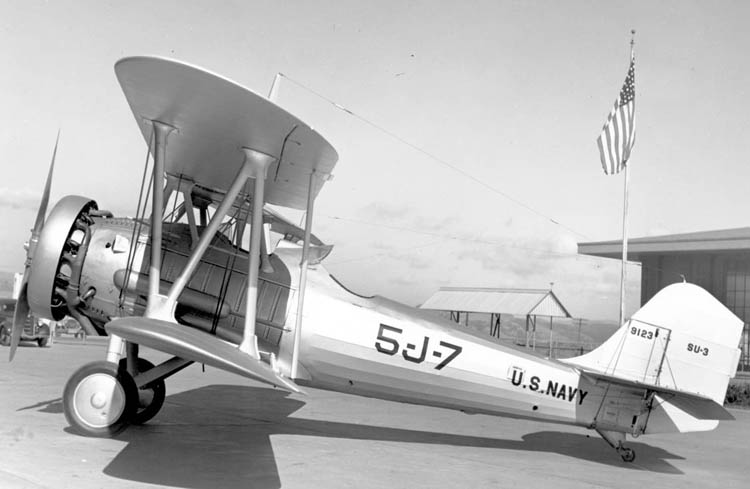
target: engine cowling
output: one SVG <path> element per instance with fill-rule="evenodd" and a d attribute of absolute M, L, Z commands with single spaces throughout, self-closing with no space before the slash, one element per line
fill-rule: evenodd
<path fill-rule="evenodd" d="M 70 285 L 76 287 L 85 255 L 85 247 L 90 236 L 89 227 L 93 220 L 91 213 L 96 213 L 98 209 L 96 202 L 86 197 L 71 195 L 62 198 L 50 212 L 38 240 L 30 272 L 28 286 L 28 300 L 31 311 L 39 317 L 60 320 L 68 313 L 68 298 Z"/>

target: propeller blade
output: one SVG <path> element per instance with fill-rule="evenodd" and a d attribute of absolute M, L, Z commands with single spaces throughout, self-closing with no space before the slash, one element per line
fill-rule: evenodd
<path fill-rule="evenodd" d="M 35 224 L 32 233 L 32 240 L 39 237 L 43 226 L 50 195 L 52 178 L 58 145 L 59 142 L 60 130 L 58 130 L 55 146 L 53 152 L 51 163 L 49 169 L 47 178 L 39 209 L 36 218 Z"/>
<path fill-rule="evenodd" d="M 13 360 L 17 348 L 20 342 L 21 335 L 23 331 L 25 322 L 29 312 L 29 306 L 27 296 L 27 275 L 25 274 L 23 283 L 16 304 L 12 327 L 9 362 Z"/>
<path fill-rule="evenodd" d="M 30 309 L 28 298 L 28 282 L 31 269 L 31 265 L 35 251 L 44 223 L 51 190 L 51 184 L 59 141 L 60 133 L 59 128 L 50 165 L 42 197 L 28 246 L 26 263 L 21 288 L 16 304 L 12 328 L 9 361 L 13 361 Z"/>

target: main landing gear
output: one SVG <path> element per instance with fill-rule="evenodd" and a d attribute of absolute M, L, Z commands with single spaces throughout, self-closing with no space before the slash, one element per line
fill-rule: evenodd
<path fill-rule="evenodd" d="M 613 447 L 625 462 L 633 462 L 636 457 L 635 451 L 632 449 L 624 446 L 623 444 L 625 440 L 625 433 L 620 432 L 608 431 L 596 429 L 596 430 L 600 435 L 609 445 Z"/>
<path fill-rule="evenodd" d="M 120 433 L 130 424 L 142 424 L 154 418 L 164 404 L 166 392 L 164 379 L 185 367 L 192 362 L 175 357 L 155 367 L 150 361 L 138 357 L 136 347 L 133 365 L 135 372 L 128 372 L 128 358 L 122 358 L 117 364 L 110 361 L 98 361 L 87 364 L 76 371 L 67 382 L 63 394 L 63 407 L 65 416 L 72 429 L 80 435 L 94 437 L 112 437 Z"/>
<path fill-rule="evenodd" d="M 109 437 L 114 436 L 124 430 L 135 415 L 139 394 L 133 378 L 126 371 L 120 370 L 116 364 L 105 361 L 98 361 L 84 365 L 73 374 L 66 384 L 63 395 L 63 408 L 66 419 L 75 432 L 84 436 L 99 437 Z"/>

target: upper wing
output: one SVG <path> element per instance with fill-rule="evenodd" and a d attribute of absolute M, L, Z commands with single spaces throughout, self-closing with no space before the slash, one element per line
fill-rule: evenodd
<path fill-rule="evenodd" d="M 303 122 L 265 98 L 230 80 L 191 65 L 156 57 L 128 57 L 116 62 L 115 72 L 147 144 L 151 141 L 152 127 L 150 121 L 157 120 L 178 128 L 168 139 L 165 167 L 167 173 L 176 176 L 184 176 L 203 186 L 220 191 L 228 189 L 243 162 L 242 146 L 276 157 L 277 161 L 268 169 L 265 194 L 266 202 L 286 207 L 305 209 L 307 200 L 309 176 L 314 169 L 322 178 L 315 179 L 313 193 L 315 197 L 331 173 L 338 158 L 337 152 L 324 138 Z"/>

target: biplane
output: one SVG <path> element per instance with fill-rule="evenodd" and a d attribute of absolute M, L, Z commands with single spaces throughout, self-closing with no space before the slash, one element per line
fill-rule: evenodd
<path fill-rule="evenodd" d="M 27 247 L 27 261 L 12 330 L 10 359 L 16 352 L 24 319 L 29 312 L 57 321 L 70 314 L 90 334 L 109 335 L 103 359 L 78 368 L 63 389 L 64 415 L 74 431 L 85 436 L 112 437 L 131 424 L 145 423 L 157 415 L 165 400 L 165 380 L 196 361 L 293 392 L 313 387 L 384 399 L 500 416 L 525 417 L 595 429 L 627 462 L 636 456 L 624 443 L 628 435 L 709 430 L 733 416 L 721 406 L 729 380 L 736 372 L 742 321 L 700 287 L 682 282 L 663 289 L 600 347 L 580 357 L 556 361 L 480 339 L 439 318 L 379 296 L 363 297 L 342 286 L 322 265 L 332 248 L 312 233 L 315 198 L 332 175 L 338 156 L 333 146 L 316 131 L 272 101 L 228 79 L 182 62 L 154 57 L 128 57 L 116 63 L 115 72 L 148 149 L 142 196 L 135 218 L 115 217 L 89 198 L 72 194 L 61 199 L 45 219 L 57 146 L 53 155 L 38 214 Z M 156 366 L 138 353 L 140 345 L 166 353 L 170 358 Z M 279 207 L 306 212 L 304 229 L 285 217 Z"/>

